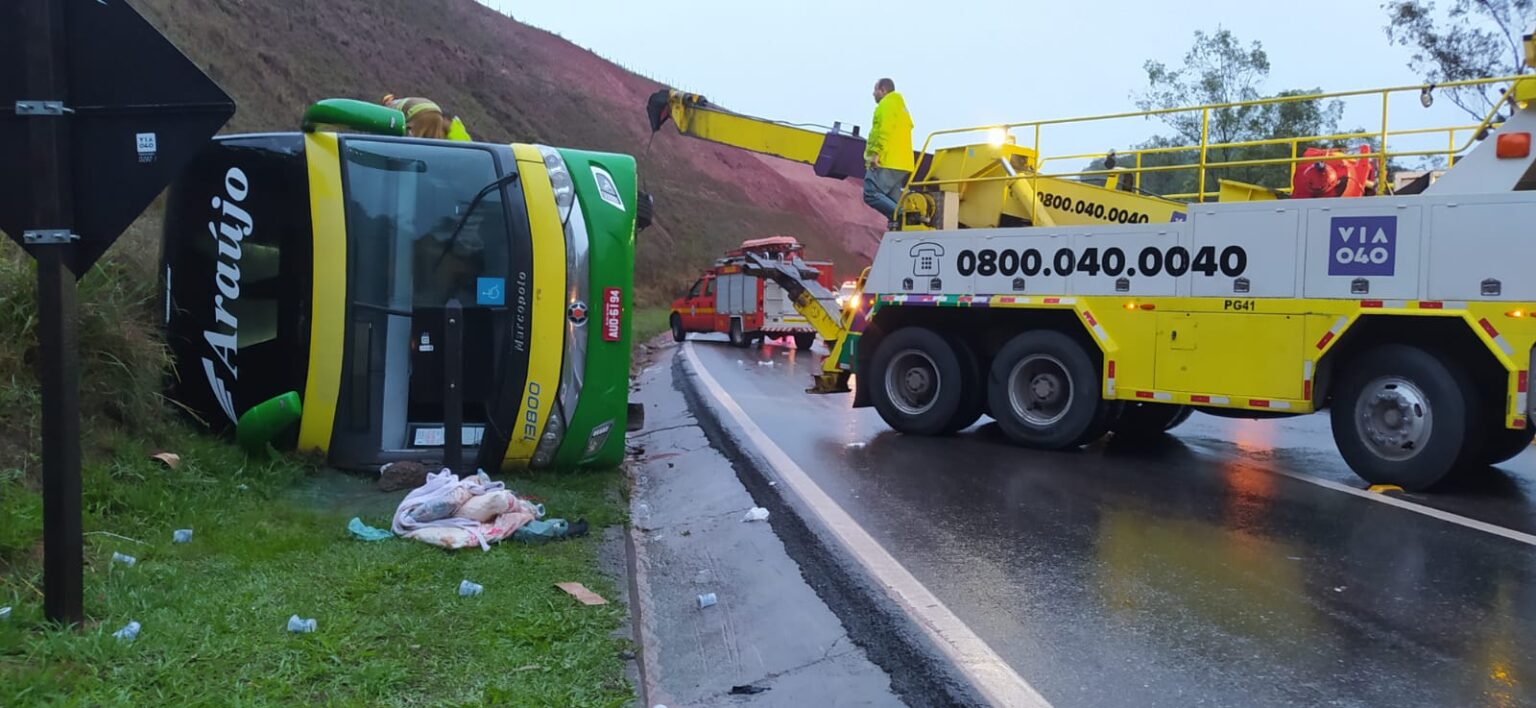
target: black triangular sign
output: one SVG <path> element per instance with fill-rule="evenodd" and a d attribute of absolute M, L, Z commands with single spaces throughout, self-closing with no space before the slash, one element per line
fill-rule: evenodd
<path fill-rule="evenodd" d="M 68 89 L 64 97 L 22 95 L 25 43 L 21 37 L 20 2 L 0 10 L 0 159 L 15 165 L 26 152 L 27 120 L 65 120 L 69 126 L 75 233 L 80 236 L 72 263 L 77 274 L 89 268 L 235 112 L 230 97 L 123 0 L 64 0 Z M 0 229 L 19 243 L 24 230 L 51 227 L 29 223 L 33 187 L 23 169 L 0 169 Z M 19 100 L 62 100 L 73 112 L 61 117 L 22 117 L 9 110 Z"/>

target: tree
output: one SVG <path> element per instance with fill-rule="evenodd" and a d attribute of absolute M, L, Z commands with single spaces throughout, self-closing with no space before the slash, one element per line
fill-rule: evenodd
<path fill-rule="evenodd" d="M 1137 106 L 1145 110 L 1253 101 L 1262 98 L 1270 70 L 1269 58 L 1258 41 L 1246 45 L 1228 30 L 1219 27 L 1213 34 L 1198 30 L 1181 66 L 1174 69 L 1152 59 L 1144 64 L 1148 82 L 1147 90 L 1133 97 Z M 1207 123 L 1207 145 L 1337 134 L 1343 111 L 1341 100 L 1319 100 L 1239 106 L 1211 109 L 1207 119 L 1200 110 L 1165 114 L 1158 116 L 1174 132 L 1170 135 L 1159 135 L 1136 147 L 1142 149 L 1183 147 L 1192 149 L 1144 155 L 1142 167 L 1198 164 L 1202 122 Z M 1285 165 L 1207 169 L 1205 189 L 1214 192 L 1220 179 L 1230 179 L 1275 188 L 1289 186 L 1291 170 Z M 1141 190 L 1159 194 L 1186 194 L 1198 191 L 1199 177 L 1196 169 L 1144 173 L 1141 182 Z M 1292 154 L 1291 142 L 1279 142 L 1265 145 L 1207 150 L 1207 162 L 1289 158 Z M 1297 155 L 1308 146 L 1346 147 L 1338 141 L 1313 141 L 1297 146 Z M 1316 89 L 1279 91 L 1274 97 L 1305 96 L 1321 92 Z M 1120 160 L 1123 166 L 1132 167 L 1128 158 Z"/>
<path fill-rule="evenodd" d="M 1385 30 L 1392 43 L 1414 49 L 1408 66 L 1427 80 L 1435 83 L 1514 75 L 1524 71 L 1524 54 L 1521 37 L 1536 25 L 1536 0 L 1453 0 L 1442 17 L 1432 0 L 1390 0 L 1382 5 L 1390 18 Z M 1453 89 L 1446 93 L 1453 103 L 1481 121 L 1494 107 L 1504 87 L 1490 85 Z"/>

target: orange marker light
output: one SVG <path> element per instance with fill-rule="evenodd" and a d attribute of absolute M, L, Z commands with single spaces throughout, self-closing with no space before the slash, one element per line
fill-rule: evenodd
<path fill-rule="evenodd" d="M 1522 318 L 1526 316 L 1526 311 L 1518 309 L 1516 310 L 1508 311 L 1505 313 L 1507 317 L 1518 318 Z"/>
<path fill-rule="evenodd" d="M 1501 159 L 1516 159 L 1529 157 L 1531 145 L 1531 134 L 1527 132 L 1515 132 L 1511 133 L 1499 134 L 1497 138 L 1496 151 L 1496 156 Z"/>

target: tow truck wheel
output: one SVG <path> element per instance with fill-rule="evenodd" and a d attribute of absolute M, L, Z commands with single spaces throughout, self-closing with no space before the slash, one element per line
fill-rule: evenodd
<path fill-rule="evenodd" d="M 811 349 L 815 341 L 816 335 L 813 333 L 796 333 L 793 337 L 797 350 L 803 351 L 807 351 Z"/>
<path fill-rule="evenodd" d="M 1396 344 L 1383 346 L 1361 355 L 1344 373 L 1331 408 L 1331 422 L 1336 445 L 1346 462 L 1360 477 L 1370 483 L 1395 485 L 1411 492 L 1430 488 L 1466 462 L 1483 461 L 1483 436 L 1477 434 L 1482 419 L 1476 390 L 1461 369 L 1447 366 L 1438 357 L 1420 348 Z"/>
<path fill-rule="evenodd" d="M 1536 439 L 1536 429 L 1528 422 L 1527 427 L 1520 429 L 1501 429 L 1492 431 L 1483 452 L 1483 461 L 1490 465 L 1495 465 L 1510 460 L 1518 455 L 1531 445 L 1532 441 Z"/>
<path fill-rule="evenodd" d="M 871 362 L 871 397 L 875 408 L 888 425 L 899 432 L 916 435 L 942 435 L 955 418 L 963 400 L 962 365 L 953 348 L 937 333 L 924 327 L 906 327 L 893 332 L 880 343 Z"/>
<path fill-rule="evenodd" d="M 1036 330 L 1017 335 L 999 351 L 990 368 L 987 385 L 988 410 L 1011 440 L 1027 447 L 1054 449 L 1075 447 L 1092 441 L 1104 432 L 1107 413 L 1113 408 L 1100 398 L 1100 379 L 1097 366 L 1084 348 L 1069 336 L 1052 330 Z"/>
<path fill-rule="evenodd" d="M 954 415 L 946 425 L 943 432 L 947 434 L 952 434 L 968 428 L 980 419 L 986 407 L 986 384 L 985 373 L 972 347 L 962 339 L 955 338 L 951 341 L 961 368 L 961 401 Z"/>
<path fill-rule="evenodd" d="M 1135 402 L 1125 404 L 1119 415 L 1110 426 L 1110 430 L 1117 438 L 1132 440 L 1148 440 L 1159 436 L 1181 423 L 1188 417 L 1192 410 L 1186 406 L 1170 404 Z"/>
<path fill-rule="evenodd" d="M 729 341 L 731 345 L 740 348 L 744 348 L 750 346 L 750 341 L 743 329 L 742 323 L 740 319 L 732 319 L 730 324 L 729 333 Z"/>
<path fill-rule="evenodd" d="M 682 322 L 680 316 L 675 313 L 670 316 L 670 327 L 673 340 L 679 343 L 683 342 L 686 338 L 686 334 L 682 326 Z"/>

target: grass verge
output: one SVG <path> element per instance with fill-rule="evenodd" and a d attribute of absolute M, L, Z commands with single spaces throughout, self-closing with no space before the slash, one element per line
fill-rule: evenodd
<path fill-rule="evenodd" d="M 0 704 L 163 704 L 252 703 L 622 705 L 633 696 L 623 676 L 623 641 L 612 636 L 625 617 L 612 581 L 598 571 L 598 541 L 591 537 L 535 547 L 509 542 L 484 551 L 448 552 L 402 538 L 370 543 L 353 540 L 344 528 L 351 515 L 385 529 L 402 493 L 380 494 L 364 479 L 305 467 L 288 458 L 258 461 L 227 445 L 184 430 L 167 436 L 184 463 L 175 471 L 145 457 L 153 450 L 125 437 L 106 441 L 101 461 L 87 461 L 84 477 L 86 625 L 70 631 L 48 627 L 41 619 L 41 498 L 17 467 L 0 472 L 0 606 L 14 606 L 12 619 L 0 624 Z M 553 517 L 586 518 L 595 530 L 621 522 L 619 472 L 506 479 L 510 488 L 543 501 Z M 551 585 L 561 581 L 579 581 L 610 600 L 609 605 L 584 607 Z M 317 618 L 317 633 L 288 634 L 285 623 L 291 614 Z M 144 627 L 136 642 L 117 642 L 111 634 L 133 619 Z M 456 587 L 465 578 L 485 585 L 483 596 L 460 599 Z M 172 530 L 194 528 L 191 544 L 171 544 Z M 110 563 L 113 551 L 138 557 L 133 568 Z"/>
<path fill-rule="evenodd" d="M 669 306 L 645 306 L 634 309 L 634 327 L 635 337 L 634 341 L 638 344 L 648 341 L 655 336 L 669 329 L 669 319 L 671 310 Z"/>

